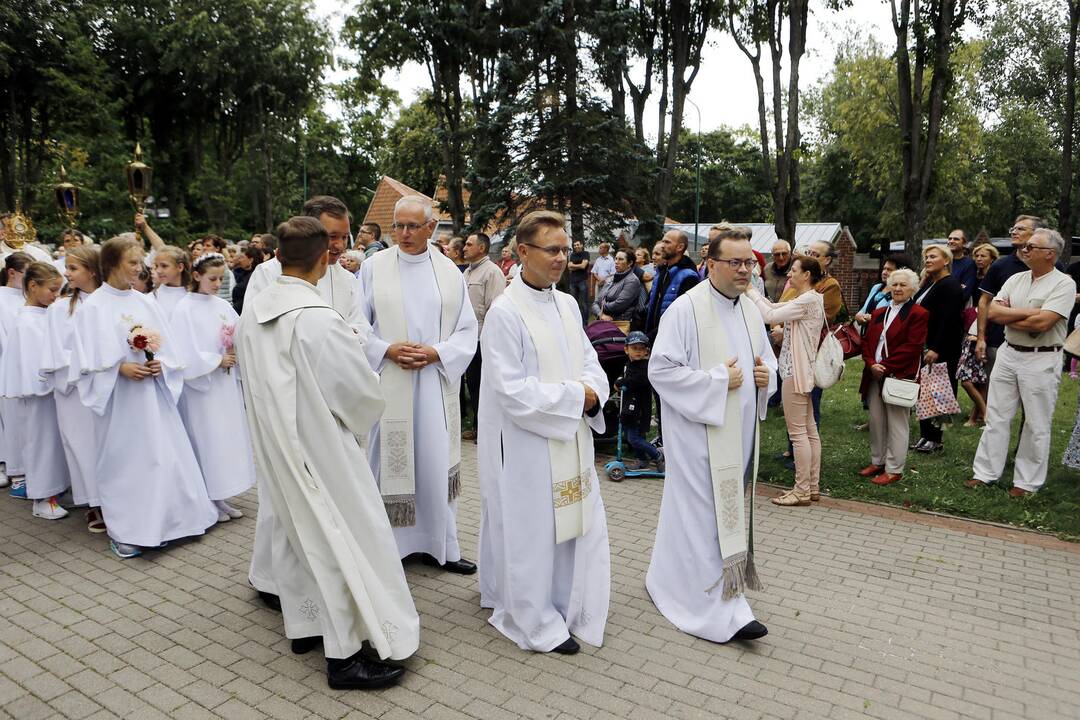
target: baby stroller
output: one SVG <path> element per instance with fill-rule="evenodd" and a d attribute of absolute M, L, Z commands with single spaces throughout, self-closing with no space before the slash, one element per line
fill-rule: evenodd
<path fill-rule="evenodd" d="M 611 395 L 615 394 L 615 382 L 622 374 L 626 364 L 625 343 L 626 335 L 614 322 L 597 320 L 587 326 L 586 333 L 594 349 L 597 353 L 599 363 L 607 376 Z M 610 397 L 603 409 L 606 430 L 603 434 L 593 433 L 598 439 L 608 439 L 614 437 L 618 423 L 619 406 L 614 397 Z"/>
<path fill-rule="evenodd" d="M 664 478 L 666 473 L 662 470 L 645 468 L 641 469 L 631 469 L 627 467 L 622 455 L 623 443 L 622 416 L 624 391 L 619 386 L 618 405 L 618 412 L 616 416 L 616 446 L 614 459 L 605 464 L 604 469 L 610 480 L 614 482 L 620 482 L 626 478 Z"/>

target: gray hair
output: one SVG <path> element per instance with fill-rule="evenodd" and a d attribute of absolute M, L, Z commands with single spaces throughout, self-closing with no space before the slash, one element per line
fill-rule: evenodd
<path fill-rule="evenodd" d="M 907 280 L 910 287 L 915 288 L 919 287 L 919 277 L 914 270 L 905 267 L 893 271 L 889 276 L 889 280 L 888 284 L 891 285 L 894 279 L 899 279 L 903 278 Z"/>
<path fill-rule="evenodd" d="M 1065 242 L 1061 234 L 1055 230 L 1047 228 L 1038 228 L 1032 234 L 1032 238 L 1037 235 L 1044 236 L 1051 245 L 1056 257 L 1060 257 L 1064 252 L 1065 246 Z"/>
<path fill-rule="evenodd" d="M 777 239 L 773 244 L 772 250 L 775 254 L 777 247 L 782 246 L 782 249 L 786 250 L 789 252 L 791 251 L 791 247 L 790 243 L 786 240 L 782 239 Z"/>
<path fill-rule="evenodd" d="M 425 221 L 430 221 L 433 215 L 432 204 L 427 198 L 414 195 L 408 195 L 401 197 L 395 204 L 394 211 L 395 220 L 399 209 L 406 206 L 412 206 L 421 209 L 424 214 Z"/>
<path fill-rule="evenodd" d="M 357 250 L 349 250 L 344 253 L 344 256 L 354 259 L 358 261 L 363 261 L 365 257 L 363 253 Z"/>

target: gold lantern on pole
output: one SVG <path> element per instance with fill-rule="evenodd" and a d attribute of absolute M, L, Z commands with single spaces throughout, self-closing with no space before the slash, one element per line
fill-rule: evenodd
<path fill-rule="evenodd" d="M 76 220 L 80 213 L 79 198 L 79 188 L 70 182 L 65 168 L 62 164 L 59 171 L 60 181 L 54 187 L 54 194 L 59 214 L 62 216 L 69 228 L 74 229 Z"/>
<path fill-rule="evenodd" d="M 152 177 L 152 168 L 143 163 L 141 145 L 137 142 L 133 161 L 126 164 L 125 168 L 130 198 L 137 213 L 143 214 L 147 197 L 149 196 Z M 136 237 L 141 241 L 142 235 L 136 226 Z"/>

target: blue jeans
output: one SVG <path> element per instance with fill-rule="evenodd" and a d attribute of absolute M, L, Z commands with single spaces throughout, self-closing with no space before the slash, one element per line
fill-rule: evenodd
<path fill-rule="evenodd" d="M 627 441 L 635 451 L 638 459 L 642 461 L 656 461 L 660 456 L 660 452 L 650 443 L 649 443 L 640 429 L 636 427 L 625 427 Z"/>
<path fill-rule="evenodd" d="M 570 293 L 577 303 L 582 315 L 582 321 L 584 326 L 588 325 L 589 312 L 588 305 L 588 298 L 589 294 L 588 285 L 588 275 L 583 280 L 571 279 L 569 285 Z"/>

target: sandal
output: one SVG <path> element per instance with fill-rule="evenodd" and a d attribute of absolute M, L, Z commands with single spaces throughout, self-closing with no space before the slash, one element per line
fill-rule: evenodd
<path fill-rule="evenodd" d="M 771 502 L 779 506 L 809 506 L 811 503 L 810 495 L 801 495 L 792 490 L 778 497 L 772 498 Z"/>
<path fill-rule="evenodd" d="M 107 529 L 106 525 L 102 517 L 100 510 L 96 508 L 92 508 L 87 513 L 86 517 L 87 525 L 87 529 L 90 533 L 97 534 L 105 533 Z"/>

